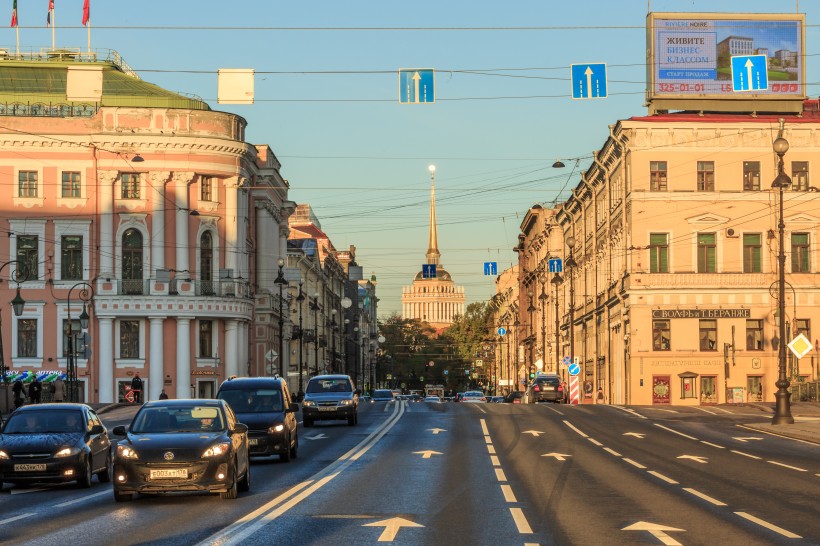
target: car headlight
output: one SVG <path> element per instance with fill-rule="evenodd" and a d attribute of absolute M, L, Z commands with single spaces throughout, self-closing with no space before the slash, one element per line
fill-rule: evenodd
<path fill-rule="evenodd" d="M 344 406 L 348 406 L 353 404 L 353 401 L 349 399 L 345 399 L 340 401 L 340 405 Z"/>
<path fill-rule="evenodd" d="M 9 455 L 4 451 L 0 450 L 0 459 L 10 459 Z"/>
<path fill-rule="evenodd" d="M 314 402 L 310 400 L 304 400 L 302 403 L 303 407 L 308 407 L 315 406 L 315 402 Z"/>
<path fill-rule="evenodd" d="M 281 432 L 285 429 L 283 424 L 278 424 L 273 426 L 269 427 L 268 432 L 272 434 Z"/>
<path fill-rule="evenodd" d="M 207 449 L 202 455 L 203 458 L 206 458 L 220 456 L 226 454 L 230 448 L 231 444 L 226 442 L 214 445 Z"/>
<path fill-rule="evenodd" d="M 57 451 L 54 455 L 55 458 L 59 458 L 72 456 L 77 454 L 81 451 L 76 447 L 66 447 Z"/>
<path fill-rule="evenodd" d="M 117 445 L 117 456 L 126 459 L 138 459 L 138 456 L 134 449 L 129 446 L 125 445 Z"/>

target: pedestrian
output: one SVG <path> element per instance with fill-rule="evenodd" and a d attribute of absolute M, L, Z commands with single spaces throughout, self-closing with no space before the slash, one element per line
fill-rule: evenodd
<path fill-rule="evenodd" d="M 35 374 L 32 381 L 29 385 L 28 390 L 29 397 L 32 404 L 39 404 L 41 400 L 42 385 Z"/>
<path fill-rule="evenodd" d="M 51 383 L 51 391 L 54 402 L 63 402 L 65 398 L 65 384 L 62 378 L 59 376 Z"/>
<path fill-rule="evenodd" d="M 142 399 L 143 382 L 140 376 L 138 371 L 133 378 L 131 382 L 131 389 L 134 393 L 136 403 L 141 403 Z"/>
<path fill-rule="evenodd" d="M 24 405 L 25 397 L 25 390 L 22 381 L 18 378 L 14 383 L 12 388 L 15 408 L 18 408 Z"/>
<path fill-rule="evenodd" d="M 167 394 L 164 389 L 162 389 L 160 394 L 159 397 L 160 400 L 165 400 L 169 398 Z"/>

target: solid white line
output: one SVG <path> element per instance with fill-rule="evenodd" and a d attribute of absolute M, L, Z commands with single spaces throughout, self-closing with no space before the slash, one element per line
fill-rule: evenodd
<path fill-rule="evenodd" d="M 587 439 L 591 442 L 597 446 L 602 447 L 603 447 L 603 444 L 600 442 L 594 439 L 595 438 L 588 437 Z"/>
<path fill-rule="evenodd" d="M 646 469 L 647 467 L 629 458 L 624 457 L 623 460 L 624 461 L 640 469 Z"/>
<path fill-rule="evenodd" d="M 767 462 L 772 464 L 791 469 L 803 472 L 807 472 L 807 470 L 798 467 L 787 465 L 786 464 L 775 461 L 769 460 Z"/>
<path fill-rule="evenodd" d="M 112 494 L 110 490 L 106 490 L 101 492 L 82 497 L 69 501 L 54 505 L 55 508 L 59 507 L 63 507 L 75 504 L 93 498 L 104 495 Z"/>
<path fill-rule="evenodd" d="M 610 448 L 606 447 L 604 450 L 615 456 L 620 457 L 621 457 L 621 454 Z"/>
<path fill-rule="evenodd" d="M 722 408 L 715 407 L 714 409 L 717 411 L 721 411 L 728 414 L 732 414 L 733 412 L 726 409 Z"/>
<path fill-rule="evenodd" d="M 720 501 L 698 491 L 694 489 L 690 488 L 683 488 L 683 490 L 688 492 L 717 506 L 727 506 L 727 504 Z"/>
<path fill-rule="evenodd" d="M 802 538 L 802 536 L 796 534 L 777 526 L 744 512 L 736 512 L 734 513 L 748 520 L 758 524 L 768 529 L 776 532 L 788 538 Z"/>
<path fill-rule="evenodd" d="M 481 411 L 482 413 L 486 414 L 487 412 L 484 408 L 480 407 L 480 404 L 472 403 L 471 403 L 467 405 L 474 406 L 475 406 L 477 410 Z"/>
<path fill-rule="evenodd" d="M 527 521 L 525 517 L 521 508 L 510 508 L 510 511 L 520 534 L 532 534 L 532 530 Z"/>
<path fill-rule="evenodd" d="M 6 519 L 4 520 L 0 520 L 0 525 L 1 525 L 13 522 L 22 519 L 29 518 L 36 515 L 35 513 L 26 513 L 28 514 L 24 514 Z"/>
<path fill-rule="evenodd" d="M 563 423 L 574 431 L 582 437 L 587 439 L 588 435 L 584 433 L 570 423 L 564 419 Z"/>
<path fill-rule="evenodd" d="M 648 473 L 668 483 L 673 484 L 679 484 L 679 482 L 667 477 L 664 475 L 656 471 L 648 471 Z"/>
<path fill-rule="evenodd" d="M 504 471 L 500 468 L 496 468 L 495 471 L 497 481 L 502 482 L 506 482 L 507 480 Z"/>
<path fill-rule="evenodd" d="M 673 433 L 684 437 L 690 439 L 694 440 L 698 440 L 699 439 L 680 432 L 679 432 L 665 426 L 656 423 L 653 424 L 658 427 Z"/>
<path fill-rule="evenodd" d="M 514 494 L 510 485 L 506 484 L 503 484 L 500 486 L 506 502 L 511 503 L 516 503 L 517 500 Z"/>
<path fill-rule="evenodd" d="M 729 450 L 733 453 L 737 454 L 754 459 L 761 459 L 761 457 L 735 450 Z"/>
<path fill-rule="evenodd" d="M 501 465 L 497 456 L 491 456 L 491 462 L 494 467 L 499 466 Z"/>
<path fill-rule="evenodd" d="M 705 441 L 701 441 L 701 443 L 717 448 L 721 449 L 725 449 L 725 447 L 717 444 L 712 443 Z"/>

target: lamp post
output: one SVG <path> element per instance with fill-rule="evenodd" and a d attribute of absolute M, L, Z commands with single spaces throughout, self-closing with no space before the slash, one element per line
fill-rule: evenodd
<path fill-rule="evenodd" d="M 569 330 L 570 348 L 569 352 L 570 360 L 573 364 L 575 360 L 574 349 L 574 275 L 571 269 L 577 267 L 577 263 L 573 258 L 573 248 L 576 242 L 574 236 L 569 236 L 566 240 L 566 244 L 569 249 L 569 255 L 565 263 L 567 270 L 567 276 L 569 277 L 570 285 L 568 308 L 569 312 Z"/>
<path fill-rule="evenodd" d="M 315 366 L 315 370 L 314 375 L 319 375 L 319 364 L 318 347 L 319 343 L 318 330 L 318 315 L 319 307 L 318 300 L 319 296 L 318 291 L 312 295 L 312 300 L 309 305 L 310 309 L 314 311 L 314 332 Z"/>
<path fill-rule="evenodd" d="M 69 402 L 79 402 L 77 379 L 77 372 L 75 334 L 71 313 L 71 295 L 74 289 L 80 287 L 80 291 L 78 295 L 83 304 L 83 310 L 79 318 L 81 330 L 88 328 L 89 318 L 87 311 L 87 303 L 93 298 L 93 287 L 87 282 L 81 281 L 72 286 L 69 290 L 67 300 L 67 329 L 68 341 L 67 339 L 68 351 L 67 367 L 68 399 Z"/>
<path fill-rule="evenodd" d="M 336 353 L 336 337 L 337 325 L 335 317 L 337 313 L 337 309 L 333 308 L 331 311 L 331 362 L 330 373 L 335 373 Z"/>
<path fill-rule="evenodd" d="M 299 305 L 299 354 L 298 377 L 298 389 L 297 396 L 300 402 L 304 395 L 303 384 L 303 341 L 304 337 L 302 311 L 303 306 L 302 303 L 305 299 L 305 295 L 302 290 L 302 282 L 299 282 L 299 291 L 296 300 Z"/>
<path fill-rule="evenodd" d="M 560 333 L 559 286 L 563 283 L 563 279 L 557 271 L 550 282 L 555 286 L 555 299 L 554 303 L 555 305 L 555 360 L 554 365 L 559 367 L 560 357 Z"/>
<path fill-rule="evenodd" d="M 278 275 L 274 281 L 279 287 L 279 314 L 278 323 L 279 329 L 278 333 L 279 349 L 279 376 L 283 378 L 285 377 L 284 368 L 284 334 L 283 329 L 284 325 L 283 306 L 283 287 L 288 284 L 288 283 L 283 274 L 283 268 L 285 263 L 284 259 L 280 258 L 278 260 Z"/>
<path fill-rule="evenodd" d="M 357 388 L 361 388 L 360 365 L 361 349 L 359 339 L 359 327 L 356 323 L 353 328 L 354 342 L 356 346 L 355 371 L 355 383 Z"/>
<path fill-rule="evenodd" d="M 529 322 L 528 333 L 527 339 L 529 339 L 529 360 L 531 364 L 534 360 L 534 349 L 537 344 L 536 324 L 534 314 L 536 310 L 534 303 L 535 299 L 531 290 L 528 294 L 529 302 L 527 310 Z M 536 337 L 534 341 L 530 338 Z"/>
<path fill-rule="evenodd" d="M 784 189 L 791 185 L 791 179 L 784 173 L 784 156 L 790 147 L 788 141 L 782 137 L 783 127 L 783 120 L 781 120 L 778 138 L 773 142 L 773 149 L 778 157 L 778 174 L 771 186 L 779 190 L 779 216 L 778 227 L 779 237 L 778 270 L 778 308 L 781 319 L 779 324 L 778 365 L 778 379 L 775 384 L 778 390 L 775 394 L 775 412 L 771 424 L 793 424 L 794 420 L 790 411 L 790 394 L 788 390 L 790 384 L 786 371 L 786 337 L 785 304 L 785 265 L 786 261 L 784 243 Z"/>
<path fill-rule="evenodd" d="M 538 299 L 541 304 L 541 351 L 542 367 L 545 372 L 547 367 L 546 364 L 547 359 L 546 352 L 546 323 L 545 304 L 547 297 L 545 286 L 545 280 L 542 275 L 541 281 L 542 283 L 542 289 Z"/>
<path fill-rule="evenodd" d="M 508 346 L 508 373 L 509 379 L 512 379 L 512 373 L 515 369 L 515 389 L 516 391 L 520 390 L 520 384 L 516 360 L 518 356 L 520 338 L 519 333 L 520 322 L 517 315 L 513 324 L 514 328 L 514 337 L 511 350 Z M 514 349 L 515 355 L 511 354 Z"/>
<path fill-rule="evenodd" d="M 343 313 L 345 317 L 343 321 L 344 327 L 344 361 L 344 367 L 343 374 L 350 374 L 347 358 L 348 360 L 348 344 L 347 340 L 349 336 L 349 328 L 350 320 L 348 311 L 352 305 L 352 300 L 348 297 L 343 297 L 340 302 L 343 309 Z"/>
<path fill-rule="evenodd" d="M 25 302 L 20 294 L 20 281 L 26 278 L 25 269 L 22 263 L 14 270 L 14 276 L 17 283 L 16 295 L 11 302 L 14 314 L 17 318 L 21 316 L 25 305 Z M 10 411 L 8 393 L 8 370 L 5 363 L 4 354 L 2 330 L 2 307 L 0 307 L 0 376 L 4 390 L 5 402 L 5 407 L 6 411 Z M 7 266 L 12 263 L 18 263 L 15 259 L 0 265 L 0 273 Z"/>

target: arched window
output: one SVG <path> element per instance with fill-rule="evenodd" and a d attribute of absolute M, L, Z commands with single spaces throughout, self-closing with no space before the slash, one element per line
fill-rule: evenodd
<path fill-rule="evenodd" d="M 129 228 L 124 233 L 122 237 L 122 272 L 123 294 L 143 294 L 143 238 L 141 233 L 137 229 Z"/>
<path fill-rule="evenodd" d="M 213 272 L 213 237 L 210 231 L 206 231 L 202 233 L 200 240 L 200 255 L 199 272 L 201 295 L 214 295 Z"/>

